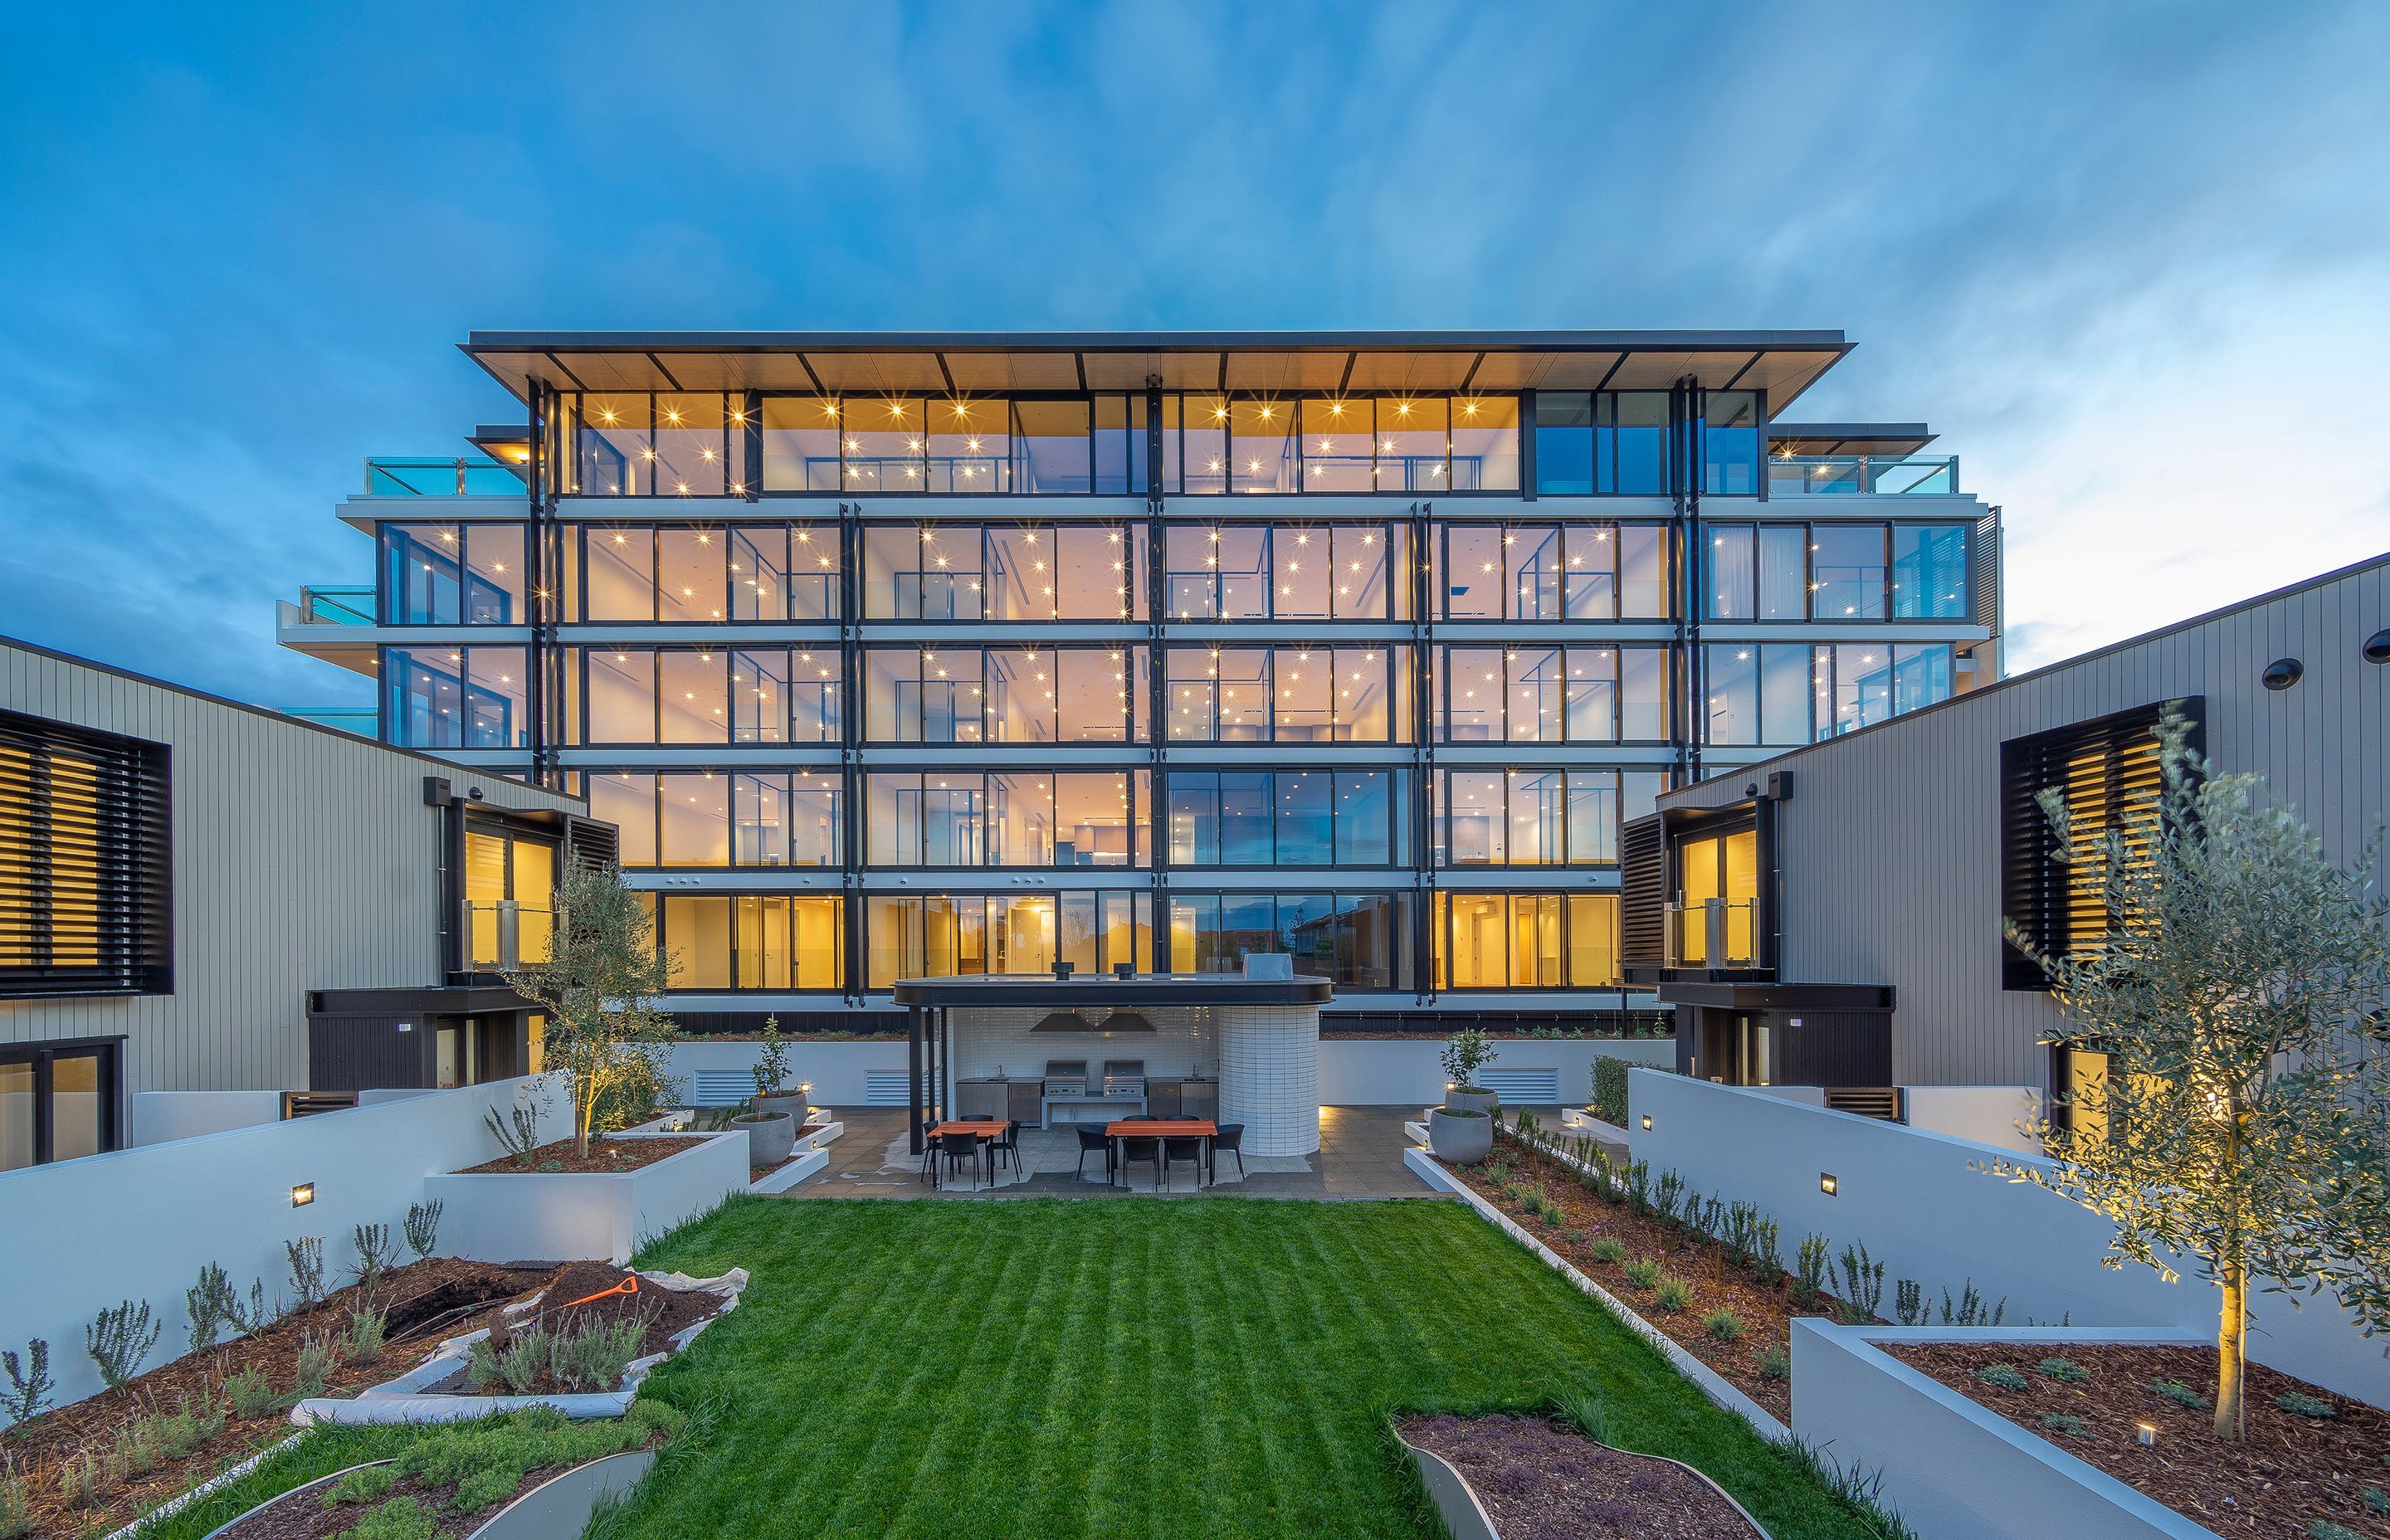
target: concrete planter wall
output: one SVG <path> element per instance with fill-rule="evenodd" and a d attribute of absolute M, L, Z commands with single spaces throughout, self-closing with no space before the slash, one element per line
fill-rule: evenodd
<path fill-rule="evenodd" d="M 2103 1540 L 2215 1540 L 2213 1532 L 1878 1349 L 1875 1343 L 1895 1341 L 2013 1341 L 2060 1353 L 2065 1344 L 2129 1343 L 2177 1344 L 2197 1341 L 2171 1328 L 2117 1329 L 2028 1328 L 1844 1328 L 1814 1317 L 1795 1317 L 1792 1332 L 1793 1431 L 1803 1443 L 1827 1451 L 1839 1464 L 1882 1476 L 1882 1496 L 1916 1533 L 1941 1540 L 2038 1540 L 2050 1535 L 2098 1535 Z"/>
<path fill-rule="evenodd" d="M 622 1264 L 643 1243 L 712 1210 L 729 1195 L 748 1189 L 748 1136 L 742 1129 L 703 1136 L 703 1143 L 636 1170 L 617 1174 L 513 1173 L 439 1174 L 423 1180 L 424 1196 L 443 1201 L 443 1252 L 484 1262 L 596 1260 Z"/>

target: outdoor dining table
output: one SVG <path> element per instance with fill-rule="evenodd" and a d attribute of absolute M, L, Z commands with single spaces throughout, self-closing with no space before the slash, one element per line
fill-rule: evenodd
<path fill-rule="evenodd" d="M 991 1143 L 1003 1136 L 1007 1126 L 1006 1120 L 972 1119 L 969 1120 L 950 1120 L 938 1123 L 928 1131 L 928 1137 L 933 1141 L 941 1136 L 968 1134 L 977 1136 L 985 1143 Z M 989 1185 L 994 1186 L 994 1174 L 992 1168 L 987 1173 Z"/>
<path fill-rule="evenodd" d="M 1126 1178 L 1124 1161 L 1120 1160 L 1122 1140 L 1132 1138 L 1201 1137 L 1208 1155 L 1211 1141 L 1218 1133 L 1217 1123 L 1211 1120 L 1139 1118 L 1111 1122 L 1105 1130 L 1111 1148 L 1108 1164 L 1120 1173 L 1120 1180 L 1125 1186 Z M 1200 1186 L 1204 1163 L 1198 1162 L 1198 1174 Z"/>

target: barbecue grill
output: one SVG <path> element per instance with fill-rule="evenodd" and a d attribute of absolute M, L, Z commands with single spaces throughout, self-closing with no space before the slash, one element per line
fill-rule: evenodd
<path fill-rule="evenodd" d="M 1042 1094 L 1047 1097 L 1085 1097 L 1087 1093 L 1087 1072 L 1086 1061 L 1049 1060 L 1047 1064 Z"/>
<path fill-rule="evenodd" d="M 1143 1098 L 1146 1094 L 1144 1065 L 1141 1060 L 1106 1060 L 1104 1064 L 1102 1094 L 1105 1097 Z"/>

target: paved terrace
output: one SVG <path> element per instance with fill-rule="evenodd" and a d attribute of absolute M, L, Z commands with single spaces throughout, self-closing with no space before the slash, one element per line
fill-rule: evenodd
<path fill-rule="evenodd" d="M 1403 1165 L 1404 1121 L 1420 1116 L 1414 1109 L 1331 1107 L 1321 1109 L 1321 1149 L 1312 1157 L 1245 1157 L 1246 1174 L 1240 1180 L 1233 1157 L 1221 1155 L 1217 1183 L 1201 1189 L 1211 1195 L 1278 1199 L 1375 1200 L 1439 1196 Z M 909 1153 L 905 1110 L 875 1109 L 837 1111 L 846 1133 L 829 1148 L 829 1170 L 782 1196 L 798 1200 L 820 1198 L 929 1198 L 931 1186 L 918 1177 L 922 1158 Z M 1133 1169 L 1133 1188 L 1104 1185 L 1101 1154 L 1089 1154 L 1085 1177 L 1074 1174 L 1079 1155 L 1076 1133 L 1068 1125 L 1049 1130 L 1023 1128 L 1019 1137 L 1026 1177 L 1007 1166 L 996 1187 L 965 1191 L 970 1176 L 966 1167 L 962 1186 L 934 1194 L 955 1199 L 1031 1197 L 1105 1198 L 1155 1193 L 1152 1167 L 1140 1161 Z M 1195 1193 L 1193 1168 L 1182 1162 L 1171 1168 L 1171 1196 Z"/>

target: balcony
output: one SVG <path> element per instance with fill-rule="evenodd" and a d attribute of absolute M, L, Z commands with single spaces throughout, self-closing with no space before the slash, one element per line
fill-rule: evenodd
<path fill-rule="evenodd" d="M 520 496 L 526 490 L 521 469 L 492 460 L 467 458 L 375 457 L 366 460 L 365 494 L 370 496 Z"/>
<path fill-rule="evenodd" d="M 548 960 L 554 919 L 550 909 L 528 907 L 511 899 L 466 904 L 469 968 L 474 971 L 501 971 L 529 963 Z"/>
<path fill-rule="evenodd" d="M 276 601 L 277 640 L 287 648 L 368 676 L 375 673 L 376 647 L 368 630 L 377 625 L 377 591 L 370 585 L 302 586 L 299 602 Z"/>
<path fill-rule="evenodd" d="M 377 708 L 370 706 L 332 706 L 328 707 L 287 707 L 282 709 L 282 714 L 304 721 L 347 732 L 370 739 L 379 738 L 379 720 Z"/>
<path fill-rule="evenodd" d="M 1731 900 L 1715 898 L 1668 905 L 1665 913 L 1666 966 L 1672 969 L 1753 969 L 1759 968 L 1756 904 L 1754 899 Z"/>
<path fill-rule="evenodd" d="M 1956 494 L 1959 490 L 1957 456 L 1826 455 L 1822 456 L 1771 456 L 1768 459 L 1768 489 L 1771 499 L 1801 495 L 1863 494 Z"/>

